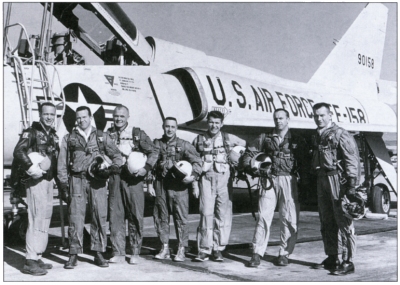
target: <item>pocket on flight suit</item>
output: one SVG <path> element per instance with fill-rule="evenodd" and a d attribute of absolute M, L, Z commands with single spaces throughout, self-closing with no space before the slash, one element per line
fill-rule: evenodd
<path fill-rule="evenodd" d="M 292 171 L 294 163 L 294 158 L 290 157 L 286 157 L 284 158 L 280 158 L 281 163 L 281 167 L 282 171 L 290 173 Z"/>
<path fill-rule="evenodd" d="M 73 197 L 81 197 L 83 192 L 83 186 L 82 179 L 77 177 L 71 176 L 70 179 L 69 187 L 69 191 Z"/>
<path fill-rule="evenodd" d="M 52 199 L 51 201 L 51 205 L 47 205 L 50 204 L 47 198 L 47 189 L 42 189 L 48 186 L 46 184 L 47 181 L 43 180 L 42 179 L 41 184 L 37 185 L 38 189 L 34 189 L 41 192 L 39 193 L 41 194 L 35 195 L 34 200 L 34 210 L 35 212 L 33 216 L 33 220 L 34 230 L 42 233 L 46 233 L 48 231 L 47 226 L 47 222 L 51 217 L 52 212 L 52 208 L 49 209 L 49 206 L 52 207 Z"/>
<path fill-rule="evenodd" d="M 322 168 L 329 171 L 332 170 L 336 170 L 337 168 L 335 161 L 336 153 L 335 155 L 334 150 L 330 150 L 328 147 L 327 149 L 324 149 L 320 154 Z"/>
<path fill-rule="evenodd" d="M 206 155 L 202 157 L 203 162 L 202 167 L 202 172 L 204 173 L 208 172 L 211 168 L 213 164 L 213 155 L 209 154 Z"/>

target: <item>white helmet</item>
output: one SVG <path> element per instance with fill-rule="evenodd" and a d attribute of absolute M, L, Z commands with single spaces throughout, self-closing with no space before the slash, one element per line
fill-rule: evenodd
<path fill-rule="evenodd" d="M 147 160 L 147 156 L 144 154 L 140 152 L 131 152 L 127 160 L 127 166 L 128 170 L 131 174 L 136 173 L 142 168 L 145 166 Z"/>
<path fill-rule="evenodd" d="M 368 198 L 367 191 L 367 187 L 361 186 L 356 189 L 356 192 L 351 202 L 345 194 L 341 199 L 341 204 L 343 212 L 344 215 L 348 218 L 354 220 L 358 220 L 364 217 L 366 213 L 366 210 L 365 205 L 367 202 Z"/>
<path fill-rule="evenodd" d="M 88 171 L 89 175 L 96 179 L 102 180 L 106 180 L 109 176 L 109 172 L 106 170 L 111 166 L 112 162 L 108 156 L 100 154 L 96 156 L 94 160 L 90 165 L 88 169 Z"/>
<path fill-rule="evenodd" d="M 37 152 L 32 152 L 28 154 L 28 156 L 33 164 L 33 165 L 37 165 L 44 171 L 50 170 L 49 169 L 51 165 L 51 162 L 48 156 L 44 156 Z"/>
<path fill-rule="evenodd" d="M 263 176 L 268 175 L 269 172 L 271 168 L 272 162 L 269 156 L 264 153 L 257 153 L 251 160 L 251 168 L 255 176 Z"/>
<path fill-rule="evenodd" d="M 185 161 L 179 161 L 178 163 L 174 162 L 174 164 L 172 168 L 170 170 L 173 177 L 179 180 L 182 180 L 187 177 L 191 175 L 192 171 L 192 166 L 189 162 Z"/>
<path fill-rule="evenodd" d="M 229 153 L 229 160 L 232 166 L 236 167 L 239 165 L 239 161 L 244 152 L 245 152 L 246 148 L 242 146 L 236 146 L 232 148 L 232 149 Z"/>

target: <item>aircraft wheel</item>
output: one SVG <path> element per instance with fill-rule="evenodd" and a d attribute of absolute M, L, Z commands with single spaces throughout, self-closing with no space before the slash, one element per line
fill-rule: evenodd
<path fill-rule="evenodd" d="M 28 219 L 27 215 L 22 215 L 15 219 L 10 225 L 8 231 L 8 237 L 10 241 L 17 242 L 25 242 L 26 238 L 26 234 L 28 226 Z"/>
<path fill-rule="evenodd" d="M 371 193 L 372 194 L 372 198 L 371 209 L 373 213 L 380 213 L 389 215 L 390 209 L 390 193 L 386 185 L 382 184 L 378 184 L 374 186 L 373 187 Z"/>

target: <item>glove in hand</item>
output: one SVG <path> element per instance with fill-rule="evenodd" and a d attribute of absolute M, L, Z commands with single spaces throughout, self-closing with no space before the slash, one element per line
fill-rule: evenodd
<path fill-rule="evenodd" d="M 63 184 L 62 186 L 61 184 L 60 191 L 59 195 L 61 196 L 62 201 L 63 201 L 68 204 L 70 203 L 69 186 L 68 184 Z"/>
<path fill-rule="evenodd" d="M 121 172 L 121 170 L 119 166 L 114 164 L 109 167 L 110 174 L 120 174 Z"/>

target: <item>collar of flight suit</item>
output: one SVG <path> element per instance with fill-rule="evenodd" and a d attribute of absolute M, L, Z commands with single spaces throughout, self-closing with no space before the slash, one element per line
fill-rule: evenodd
<path fill-rule="evenodd" d="M 215 148 L 215 143 L 218 138 L 220 138 L 222 142 L 222 146 L 224 143 L 224 139 L 222 135 L 222 133 L 220 130 L 215 136 L 211 136 L 208 130 L 206 133 L 205 131 L 204 137 L 206 140 L 210 139 L 212 143 L 212 148 Z"/>
<path fill-rule="evenodd" d="M 282 139 L 281 141 L 279 134 L 277 133 L 275 128 L 274 127 L 272 134 L 273 137 L 277 137 L 278 139 L 279 145 L 280 145 L 287 139 L 291 139 L 292 136 L 289 127 L 286 133 Z"/>
<path fill-rule="evenodd" d="M 110 133 L 117 133 L 119 135 L 128 128 L 128 123 L 126 123 L 120 130 L 116 130 L 118 129 L 114 126 L 110 128 L 109 129 Z"/>
<path fill-rule="evenodd" d="M 177 137 L 175 133 L 174 137 L 173 137 L 170 139 L 165 135 L 162 136 L 161 141 L 166 144 L 169 145 L 177 141 Z"/>
<path fill-rule="evenodd" d="M 40 121 L 38 122 L 33 122 L 32 124 L 32 128 L 37 129 L 35 130 L 41 131 L 47 134 L 48 136 L 51 133 L 55 133 L 56 131 L 52 128 L 50 128 L 48 132 L 46 130 L 42 123 Z"/>
<path fill-rule="evenodd" d="M 89 133 L 86 135 L 85 131 L 84 131 L 78 126 L 75 127 L 74 130 L 75 131 L 84 138 L 86 143 L 88 142 L 90 135 L 94 132 L 96 132 L 96 128 L 93 126 L 91 124 L 89 128 L 91 128 Z"/>
<path fill-rule="evenodd" d="M 222 137 L 222 134 L 220 130 L 216 135 L 212 136 L 211 135 L 209 132 L 210 131 L 208 131 L 204 133 L 204 137 L 207 139 L 212 139 L 214 142 L 218 137 Z"/>
<path fill-rule="evenodd" d="M 316 129 L 318 134 L 321 136 L 323 136 L 321 135 L 330 129 L 336 126 L 336 124 L 334 122 L 330 121 L 324 128 L 320 129 L 316 128 L 318 129 Z"/>

